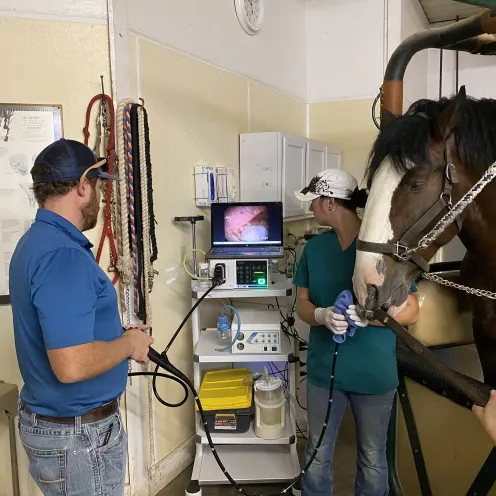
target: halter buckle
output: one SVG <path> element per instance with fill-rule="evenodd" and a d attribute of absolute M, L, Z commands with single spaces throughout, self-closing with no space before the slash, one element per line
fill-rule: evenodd
<path fill-rule="evenodd" d="M 452 206 L 452 197 L 451 192 L 447 193 L 446 192 L 446 191 L 441 192 L 441 193 L 439 198 L 446 203 L 447 206 Z"/>
<path fill-rule="evenodd" d="M 407 260 L 408 258 L 408 254 L 409 248 L 410 247 L 402 245 L 399 241 L 395 243 L 395 249 L 394 256 L 402 260 Z"/>
<path fill-rule="evenodd" d="M 458 178 L 455 165 L 451 162 L 447 162 L 445 170 L 445 175 L 448 180 L 451 184 L 458 182 Z"/>

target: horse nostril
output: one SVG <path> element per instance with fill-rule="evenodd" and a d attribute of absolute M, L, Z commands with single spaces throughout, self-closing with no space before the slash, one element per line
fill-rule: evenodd
<path fill-rule="evenodd" d="M 373 284 L 367 284 L 367 298 L 369 299 L 375 300 L 377 296 L 378 290 L 377 286 Z"/>
<path fill-rule="evenodd" d="M 378 294 L 378 289 L 376 285 L 372 284 L 367 284 L 367 296 L 365 304 L 365 310 L 372 311 L 376 310 L 377 306 Z"/>

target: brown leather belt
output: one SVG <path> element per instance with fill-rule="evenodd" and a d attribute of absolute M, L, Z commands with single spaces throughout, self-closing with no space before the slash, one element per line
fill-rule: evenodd
<path fill-rule="evenodd" d="M 102 420 L 117 412 L 119 408 L 118 401 L 114 399 L 113 401 L 89 411 L 81 416 L 81 422 L 82 424 L 94 422 Z M 75 425 L 75 417 L 55 417 L 36 414 L 37 419 L 51 423 Z M 29 414 L 33 414 L 32 410 L 23 402 L 21 402 L 21 407 Z"/>

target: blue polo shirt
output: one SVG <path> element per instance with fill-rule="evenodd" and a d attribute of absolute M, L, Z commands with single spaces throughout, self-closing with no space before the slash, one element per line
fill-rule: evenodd
<path fill-rule="evenodd" d="M 91 250 L 92 244 L 73 224 L 51 211 L 39 209 L 34 222 L 18 243 L 10 263 L 9 278 L 10 296 L 12 305 L 16 352 L 24 384 L 20 397 L 37 414 L 64 417 L 77 416 L 119 397 L 126 387 L 127 375 L 127 360 L 100 376 L 89 380 L 71 384 L 61 383 L 54 374 L 47 355 L 47 350 L 76 346 L 94 341 L 112 341 L 122 335 L 122 330 L 116 292 L 110 280 L 96 262 Z"/>

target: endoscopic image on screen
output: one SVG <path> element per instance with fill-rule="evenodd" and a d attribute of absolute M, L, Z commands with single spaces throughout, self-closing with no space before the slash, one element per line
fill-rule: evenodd
<path fill-rule="evenodd" d="M 224 213 L 224 230 L 226 241 L 231 242 L 241 242 L 250 243 L 263 242 L 269 240 L 269 213 L 267 207 L 263 206 L 234 206 L 226 209 Z"/>

